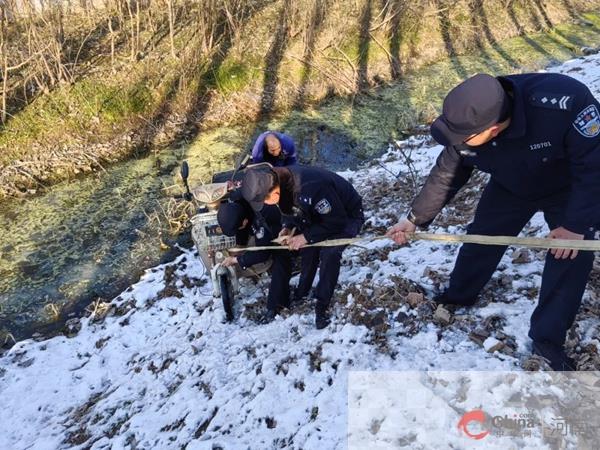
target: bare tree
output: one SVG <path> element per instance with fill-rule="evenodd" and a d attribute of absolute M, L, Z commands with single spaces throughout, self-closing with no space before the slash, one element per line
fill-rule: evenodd
<path fill-rule="evenodd" d="M 169 33 L 171 52 L 172 58 L 176 58 L 174 38 L 174 25 L 175 19 L 174 4 L 175 0 L 166 0 L 168 12 L 169 29 Z"/>
<path fill-rule="evenodd" d="M 2 62 L 2 109 L 0 119 L 3 124 L 6 122 L 7 112 L 7 102 L 8 80 L 9 75 L 8 72 L 8 53 L 6 47 L 6 39 L 7 29 L 6 31 L 7 13 L 4 4 L 0 9 L 0 55 Z"/>

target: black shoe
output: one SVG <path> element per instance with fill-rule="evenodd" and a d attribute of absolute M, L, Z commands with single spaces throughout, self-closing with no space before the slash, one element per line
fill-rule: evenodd
<path fill-rule="evenodd" d="M 447 296 L 446 292 L 442 292 L 433 298 L 433 301 L 437 304 L 459 307 L 462 306 L 471 306 L 475 304 L 477 299 L 476 297 L 472 299 L 461 300 L 457 300 L 451 299 Z"/>
<path fill-rule="evenodd" d="M 281 312 L 281 311 L 286 309 L 290 309 L 292 304 L 291 301 L 291 300 L 288 296 L 288 298 L 281 301 L 277 308 L 277 312 Z"/>
<path fill-rule="evenodd" d="M 315 323 L 316 327 L 318 330 L 322 329 L 326 327 L 330 324 L 330 317 L 328 312 L 326 311 L 322 311 L 316 310 L 315 317 Z"/>
<path fill-rule="evenodd" d="M 548 361 L 551 368 L 556 371 L 575 371 L 576 369 L 575 361 L 567 356 L 563 348 L 555 344 L 548 342 L 543 342 L 533 341 L 532 347 L 533 349 L 533 354 L 541 356 Z"/>
<path fill-rule="evenodd" d="M 311 291 L 304 293 L 299 292 L 298 288 L 297 288 L 293 290 L 293 292 L 291 300 L 291 305 L 296 305 L 301 304 L 305 302 L 309 299 L 309 295 Z"/>
<path fill-rule="evenodd" d="M 278 312 L 276 310 L 268 309 L 267 309 L 261 318 L 260 321 L 261 324 L 267 324 L 273 321 L 277 315 Z"/>

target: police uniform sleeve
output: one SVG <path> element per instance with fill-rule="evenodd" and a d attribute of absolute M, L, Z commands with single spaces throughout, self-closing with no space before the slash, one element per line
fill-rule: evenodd
<path fill-rule="evenodd" d="M 253 225 L 255 240 L 255 246 L 273 246 L 272 240 L 277 237 L 281 228 L 281 214 L 277 206 L 270 205 L 266 205 L 261 212 L 262 220 L 257 216 Z M 243 269 L 267 261 L 271 255 L 271 250 L 246 252 L 238 257 L 238 263 Z"/>
<path fill-rule="evenodd" d="M 582 234 L 600 225 L 600 105 L 586 87 L 586 93 L 582 102 L 578 102 L 578 107 L 573 109 L 575 111 L 573 119 L 565 138 L 565 146 L 570 165 L 572 180 L 571 190 L 562 226 L 575 233 Z"/>
<path fill-rule="evenodd" d="M 332 237 L 342 232 L 348 220 L 348 217 L 343 203 L 333 188 L 329 186 L 322 187 L 311 196 L 310 215 L 310 225 L 302 232 L 309 244 L 322 241 Z"/>
<path fill-rule="evenodd" d="M 235 234 L 236 245 L 241 246 L 246 246 L 248 243 L 250 235 L 250 233 L 247 227 L 237 231 L 236 236 Z"/>
<path fill-rule="evenodd" d="M 445 148 L 440 154 L 425 183 L 418 195 L 415 198 L 411 206 L 411 210 L 408 215 L 408 219 L 416 225 L 422 227 L 427 227 L 442 209 L 456 194 L 466 183 L 470 178 L 473 168 L 462 165 L 462 158 L 455 146 L 451 146 Z"/>
<path fill-rule="evenodd" d="M 254 265 L 259 264 L 268 260 L 270 256 L 271 252 L 270 250 L 263 250 L 259 251 L 248 251 L 237 257 L 238 263 L 242 269 L 246 269 Z M 259 244 L 257 241 L 257 245 L 273 245 L 271 244 Z"/>
<path fill-rule="evenodd" d="M 296 218 L 292 215 L 282 215 L 282 227 L 290 230 L 298 227 L 298 224 Z"/>
<path fill-rule="evenodd" d="M 252 266 L 266 261 L 270 258 L 271 250 L 263 250 L 259 251 L 248 251 L 237 257 L 238 263 L 242 269 L 246 269 Z M 262 226 L 256 234 L 255 232 L 255 246 L 273 246 L 272 239 L 274 238 L 271 233 L 264 229 Z"/>

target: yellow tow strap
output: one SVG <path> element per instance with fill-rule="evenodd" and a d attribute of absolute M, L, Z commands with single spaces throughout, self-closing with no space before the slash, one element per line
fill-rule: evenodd
<path fill-rule="evenodd" d="M 600 241 L 594 240 L 574 240 L 505 236 L 469 235 L 460 235 L 429 233 L 407 233 L 408 239 L 412 241 L 421 240 L 434 241 L 450 243 L 469 243 L 487 245 L 512 246 L 532 248 L 555 249 L 571 249 L 583 251 L 600 251 Z M 361 237 L 346 239 L 336 239 L 328 240 L 312 244 L 308 244 L 303 247 L 326 247 L 352 245 L 360 242 L 365 243 L 383 239 L 390 239 L 386 236 L 375 236 L 373 237 Z M 228 249 L 232 252 L 270 250 L 288 250 L 287 246 L 255 246 L 257 247 L 235 248 Z M 277 238 L 273 242 L 279 244 Z"/>

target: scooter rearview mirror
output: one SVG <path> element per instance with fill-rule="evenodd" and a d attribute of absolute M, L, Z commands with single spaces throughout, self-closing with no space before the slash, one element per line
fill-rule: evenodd
<path fill-rule="evenodd" d="M 243 154 L 238 160 L 237 169 L 239 170 L 244 168 L 250 160 L 251 159 L 251 155 L 246 153 L 247 154 Z"/>
<path fill-rule="evenodd" d="M 181 165 L 180 172 L 181 176 L 184 181 L 187 181 L 187 179 L 189 175 L 189 167 L 187 161 L 183 161 Z"/>
<path fill-rule="evenodd" d="M 193 198 L 188 184 L 189 168 L 187 161 L 183 161 L 181 165 L 180 172 L 186 191 L 183 195 L 183 198 L 187 201 L 191 201 Z"/>
<path fill-rule="evenodd" d="M 251 157 L 249 154 L 243 154 L 243 155 L 239 157 L 231 178 L 231 181 L 233 181 L 235 177 L 238 172 L 239 171 L 244 169 L 249 161 L 250 161 Z"/>

